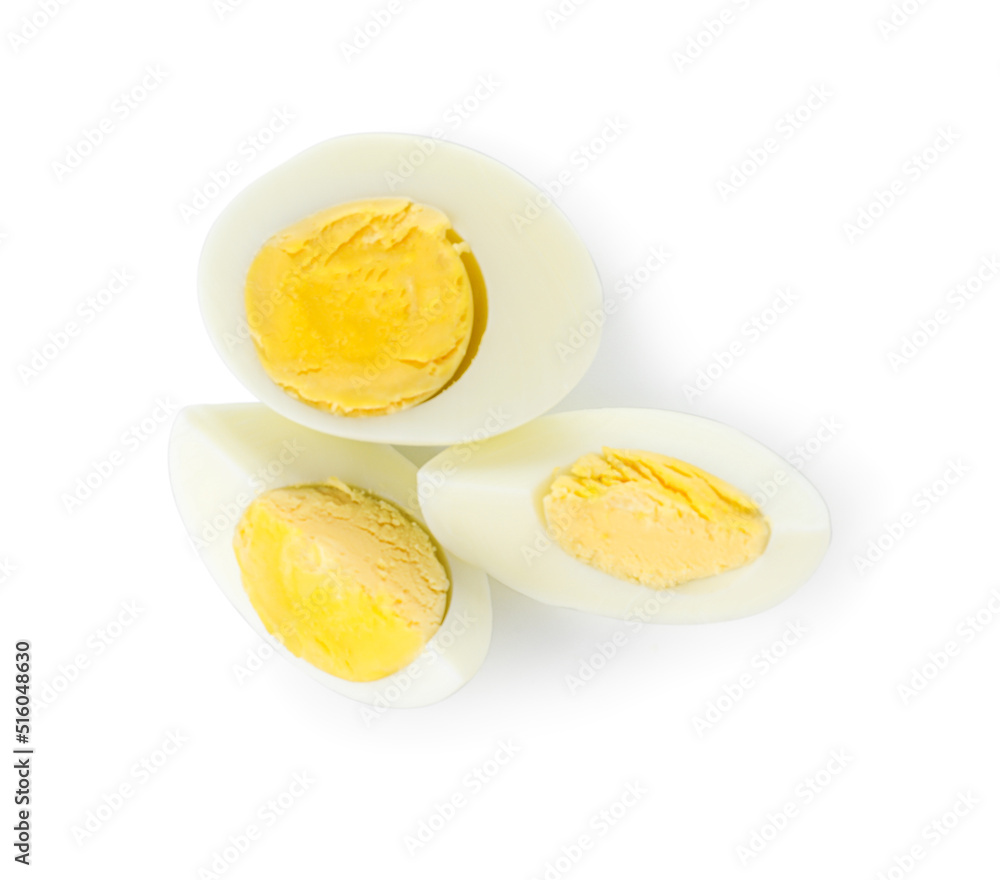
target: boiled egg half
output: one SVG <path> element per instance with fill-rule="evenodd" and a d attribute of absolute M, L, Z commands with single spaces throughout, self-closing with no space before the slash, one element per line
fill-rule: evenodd
<path fill-rule="evenodd" d="M 736 429 L 695 415 L 642 409 L 600 409 L 548 415 L 501 436 L 451 447 L 428 461 L 418 472 L 418 494 L 426 522 L 444 547 L 517 591 L 542 602 L 621 619 L 634 618 L 661 623 L 702 623 L 740 618 L 768 609 L 790 596 L 818 567 L 831 540 L 828 508 L 817 490 L 786 460 Z M 646 586 L 587 563 L 561 547 L 546 519 L 547 499 L 555 481 L 583 456 L 600 465 L 601 450 L 636 450 L 688 464 L 725 482 L 746 510 L 736 528 L 757 530 L 746 542 L 757 556 L 746 564 L 670 586 Z M 702 480 L 703 492 L 718 494 Z"/>
<path fill-rule="evenodd" d="M 374 516 L 398 534 L 402 526 L 397 510 L 424 526 L 416 501 L 416 467 L 393 448 L 330 436 L 287 420 L 260 404 L 198 405 L 182 409 L 174 423 L 169 446 L 170 480 L 179 512 L 198 553 L 219 587 L 257 634 L 294 667 L 330 689 L 365 704 L 412 707 L 435 703 L 456 691 L 474 675 L 486 656 L 491 634 L 492 612 L 486 573 L 444 551 L 439 556 L 450 581 L 443 620 L 417 656 L 393 674 L 373 680 L 350 680 L 330 673 L 292 653 L 281 639 L 269 632 L 247 592 L 233 543 L 249 506 L 273 490 L 306 485 L 328 485 L 339 498 L 354 486 L 366 500 L 374 496 L 396 507 L 375 508 Z M 292 552 L 308 566 L 317 560 L 319 551 L 300 540 Z M 383 604 L 376 615 L 383 619 L 387 611 Z M 377 560 L 380 567 L 393 562 L 389 558 Z"/>

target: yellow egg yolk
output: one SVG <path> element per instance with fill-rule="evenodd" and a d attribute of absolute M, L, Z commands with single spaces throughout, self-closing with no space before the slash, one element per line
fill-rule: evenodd
<path fill-rule="evenodd" d="M 336 414 L 356 416 L 384 414 L 413 406 L 440 392 L 456 374 L 470 345 L 474 314 L 473 290 L 463 257 L 469 251 L 442 212 L 405 199 L 393 198 L 354 202 L 332 208 L 302 220 L 269 239 L 252 261 L 245 284 L 245 302 L 249 329 L 263 367 L 271 379 L 304 402 Z"/>
<path fill-rule="evenodd" d="M 279 488 L 261 494 L 247 507 L 236 529 L 234 548 L 246 593 L 267 630 L 280 639 L 290 652 L 328 673 L 352 681 L 370 681 L 393 674 L 411 663 L 440 626 L 447 606 L 450 579 L 426 530 L 394 505 L 373 494 L 332 479 L 326 483 Z"/>
<path fill-rule="evenodd" d="M 656 453 L 604 448 L 601 454 L 585 454 L 565 473 L 556 476 L 542 502 L 549 533 L 560 547 L 575 558 L 617 578 L 656 588 L 667 588 L 748 564 L 765 551 L 771 533 L 768 521 L 748 496 L 724 481 L 688 463 Z"/>

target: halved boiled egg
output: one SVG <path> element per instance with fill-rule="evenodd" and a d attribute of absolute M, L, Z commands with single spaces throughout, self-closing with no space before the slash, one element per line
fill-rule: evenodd
<path fill-rule="evenodd" d="M 178 510 L 199 554 L 221 589 L 260 637 L 298 669 L 333 690 L 363 703 L 410 707 L 438 702 L 466 683 L 483 663 L 491 637 L 492 613 L 486 573 L 435 547 L 416 508 L 416 466 L 391 447 L 332 437 L 288 421 L 260 404 L 192 406 L 182 410 L 174 423 L 169 446 L 170 479 Z M 392 598 L 393 582 L 409 576 L 412 567 L 416 586 Z M 359 583 L 359 566 L 366 566 L 373 583 Z M 321 629 L 331 619 L 343 627 L 327 635 Z M 413 627 L 405 616 L 414 610 L 425 618 Z M 309 519 L 311 502 L 329 516 Z"/>
<path fill-rule="evenodd" d="M 691 414 L 637 409 L 599 409 L 546 416 L 499 437 L 452 447 L 427 462 L 418 472 L 418 494 L 426 522 L 442 545 L 512 588 L 542 602 L 622 619 L 633 617 L 660 623 L 695 623 L 728 620 L 760 612 L 784 600 L 810 577 L 822 560 L 831 538 L 828 508 L 815 488 L 783 458 L 735 429 Z M 648 485 L 648 491 L 630 494 L 617 491 L 631 479 Z M 687 530 L 680 538 L 669 529 Z"/>
<path fill-rule="evenodd" d="M 327 140 L 294 157 L 249 185 L 223 210 L 207 236 L 199 266 L 198 285 L 202 314 L 212 341 L 229 368 L 257 398 L 287 418 L 320 432 L 361 440 L 408 445 L 445 445 L 495 435 L 523 424 L 549 410 L 579 382 L 596 353 L 600 335 L 601 280 L 584 243 L 546 193 L 495 159 L 447 141 L 402 134 L 358 134 Z"/>

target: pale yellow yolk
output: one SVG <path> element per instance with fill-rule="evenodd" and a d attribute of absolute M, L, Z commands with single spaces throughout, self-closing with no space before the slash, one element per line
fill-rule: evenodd
<path fill-rule="evenodd" d="M 290 652 L 328 673 L 351 681 L 370 681 L 391 675 L 411 663 L 438 629 L 445 613 L 450 582 L 430 537 L 423 527 L 390 503 L 370 493 L 331 479 L 328 483 L 287 487 L 264 492 L 247 507 L 236 529 L 234 548 L 248 597 L 268 631 L 280 639 Z"/>
<path fill-rule="evenodd" d="M 442 212 L 404 199 L 378 199 L 341 205 L 308 217 L 272 237 L 257 254 L 249 270 L 244 291 L 248 325 L 264 369 L 275 382 L 305 402 L 341 415 L 378 415 L 410 407 L 435 395 L 453 378 L 467 352 L 473 327 L 473 291 L 462 256 L 467 250 Z"/>
<path fill-rule="evenodd" d="M 542 504 L 550 535 L 560 547 L 575 558 L 617 578 L 656 588 L 667 588 L 745 565 L 763 553 L 770 536 L 770 524 L 749 497 L 724 481 L 688 463 L 655 453 L 604 448 L 602 454 L 586 454 L 574 463 L 567 474 L 556 476 Z"/>

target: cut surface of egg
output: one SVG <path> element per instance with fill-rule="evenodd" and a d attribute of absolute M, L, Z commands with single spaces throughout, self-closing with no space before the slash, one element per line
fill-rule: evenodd
<path fill-rule="evenodd" d="M 519 592 L 546 603 L 617 618 L 663 623 L 704 623 L 739 618 L 765 610 L 790 596 L 818 568 L 830 541 L 830 517 L 820 494 L 795 468 L 777 454 L 733 428 L 690 414 L 640 409 L 601 409 L 546 416 L 499 437 L 449 448 L 426 463 L 418 472 L 418 492 L 425 520 L 443 546 Z M 745 565 L 662 589 L 639 585 L 600 570 L 566 552 L 550 534 L 546 524 L 545 500 L 555 481 L 580 459 L 605 450 L 640 450 L 688 463 L 728 483 L 758 508 L 770 530 L 763 552 Z"/>
<path fill-rule="evenodd" d="M 257 179 L 231 201 L 209 231 L 199 264 L 198 287 L 202 314 L 210 337 L 225 363 L 256 397 L 283 416 L 318 431 L 354 439 L 415 446 L 445 445 L 495 435 L 519 426 L 549 410 L 577 384 L 596 354 L 600 334 L 591 317 L 603 300 L 600 278 L 583 241 L 545 192 L 498 161 L 470 149 L 443 141 L 401 134 L 368 134 L 340 137 L 318 144 Z M 247 313 L 247 273 L 267 241 L 311 217 L 351 203 L 378 204 L 379 199 L 401 200 L 444 215 L 460 247 L 473 291 L 472 327 L 465 356 L 447 381 L 441 391 L 435 382 L 416 382 L 428 369 L 422 359 L 439 357 L 433 351 L 410 353 L 390 331 L 384 341 L 385 357 L 365 349 L 364 389 L 390 388 L 383 398 L 362 395 L 350 377 L 325 376 L 321 390 L 312 387 L 317 351 L 325 368 L 343 362 L 353 370 L 354 360 L 329 354 L 328 341 L 309 335 L 329 322 L 312 318 L 295 333 L 310 342 L 299 364 L 294 353 L 279 351 L 283 364 L 273 378 L 262 363 L 253 337 L 273 316 L 284 314 L 286 303 L 269 304 L 267 292 L 253 291 L 253 314 Z M 405 272 L 393 280 L 399 290 L 420 289 L 416 279 L 406 280 Z"/>
<path fill-rule="evenodd" d="M 434 396 L 453 379 L 465 360 L 476 324 L 485 328 L 487 308 L 484 289 L 477 298 L 472 279 L 479 277 L 468 245 L 457 241 L 446 217 L 439 211 L 399 198 L 370 200 L 338 206 L 305 219 L 272 237 L 255 257 L 247 275 L 245 303 L 250 332 L 262 364 L 272 379 L 291 395 L 315 407 L 343 415 L 375 416 L 412 407 Z"/>
<path fill-rule="evenodd" d="M 404 708 L 432 704 L 455 692 L 475 674 L 486 656 L 491 635 L 492 613 L 486 573 L 443 551 L 440 556 L 451 581 L 444 619 L 415 659 L 396 673 L 371 681 L 351 681 L 323 670 L 290 652 L 265 626 L 248 596 L 234 549 L 235 530 L 252 501 L 282 487 L 325 484 L 331 479 L 389 503 L 424 526 L 416 501 L 416 467 L 395 449 L 326 435 L 289 421 L 258 404 L 188 406 L 177 415 L 171 434 L 168 452 L 171 486 L 182 519 L 198 553 L 223 592 L 261 638 L 299 670 L 333 690 L 363 703 Z"/>
<path fill-rule="evenodd" d="M 282 487 L 264 492 L 250 503 L 237 526 L 234 546 L 245 590 L 264 625 L 296 656 L 337 677 L 353 681 L 374 681 L 400 671 L 415 659 L 442 623 L 450 590 L 450 580 L 440 552 L 424 528 L 394 504 L 379 496 L 333 478 L 324 483 Z"/>
<path fill-rule="evenodd" d="M 770 525 L 750 498 L 733 486 L 687 462 L 646 451 L 603 448 L 600 454 L 588 453 L 555 478 L 542 503 L 548 535 L 571 556 L 616 577 L 649 587 L 665 589 L 748 564 L 765 551 L 770 536 Z"/>

